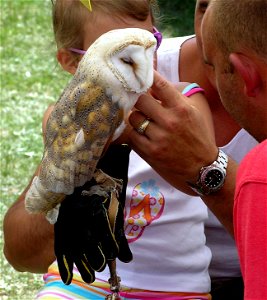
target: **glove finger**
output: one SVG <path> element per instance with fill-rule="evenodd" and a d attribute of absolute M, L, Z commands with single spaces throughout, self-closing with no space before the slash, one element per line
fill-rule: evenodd
<path fill-rule="evenodd" d="M 95 230 L 93 231 L 96 244 L 101 246 L 101 250 L 106 259 L 113 259 L 117 256 L 118 252 L 118 246 L 113 233 L 111 225 L 109 221 L 108 213 L 106 207 L 105 209 L 105 204 L 109 199 L 102 196 L 97 195 L 93 195 L 90 199 L 91 203 L 93 203 L 92 210 L 94 213 L 91 219 L 91 223 Z M 92 240 L 91 236 L 88 240 Z"/>
<path fill-rule="evenodd" d="M 111 227 L 106 209 L 104 208 L 101 215 L 97 215 L 94 217 L 96 226 L 98 227 L 98 240 L 101 245 L 101 249 L 103 253 L 107 260 L 111 259 L 115 259 L 118 253 L 118 249 L 119 249 L 117 242 L 116 242 L 114 234 Z"/>
<path fill-rule="evenodd" d="M 117 208 L 116 215 L 113 207 L 113 214 L 115 214 L 114 228 L 115 238 L 117 242 L 119 248 L 118 257 L 122 262 L 127 262 L 131 261 L 133 257 L 126 238 L 124 230 L 124 215 L 122 206 L 118 202 Z M 111 214 L 110 210 L 112 210 L 112 206 L 109 210 L 109 215 Z M 115 197 L 114 202 L 116 202 L 116 198 Z"/>
<path fill-rule="evenodd" d="M 99 272 L 103 271 L 106 266 L 106 259 L 104 254 L 100 246 L 101 245 L 93 245 L 88 243 L 88 246 L 85 252 L 85 255 L 92 269 Z"/>
<path fill-rule="evenodd" d="M 101 247 L 104 255 L 105 255 L 107 261 L 108 260 L 113 260 L 117 257 L 119 249 L 117 242 L 112 237 L 112 240 L 110 236 L 106 236 L 106 237 L 102 239 Z"/>
<path fill-rule="evenodd" d="M 95 273 L 90 264 L 85 254 L 83 254 L 83 255 L 74 259 L 75 264 L 84 282 L 88 283 L 89 284 L 95 281 Z"/>
<path fill-rule="evenodd" d="M 61 278 L 64 283 L 64 284 L 68 285 L 71 283 L 73 276 L 73 260 L 69 257 L 63 254 L 57 256 L 57 259 L 59 271 Z"/>
<path fill-rule="evenodd" d="M 133 256 L 128 244 L 128 242 L 123 231 L 123 233 L 119 238 L 118 236 L 117 240 L 119 244 L 119 248 L 118 259 L 123 262 L 126 263 L 130 262 L 133 258 Z"/>

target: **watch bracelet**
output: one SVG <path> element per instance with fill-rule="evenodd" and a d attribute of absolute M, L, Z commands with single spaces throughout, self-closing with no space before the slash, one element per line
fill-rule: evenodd
<path fill-rule="evenodd" d="M 188 182 L 187 183 L 191 189 L 199 195 L 201 196 L 208 195 L 212 193 L 216 192 L 220 189 L 221 189 L 225 181 L 227 165 L 228 165 L 228 155 L 224 153 L 221 149 L 219 149 L 217 157 L 217 159 L 212 163 L 210 165 L 201 167 L 200 171 L 199 172 L 199 176 L 197 181 L 195 184 Z M 223 175 L 223 177 L 222 181 L 218 187 L 213 189 L 206 186 L 205 185 L 202 176 L 203 172 L 209 167 L 211 171 L 213 167 L 215 169 L 220 169 Z"/>

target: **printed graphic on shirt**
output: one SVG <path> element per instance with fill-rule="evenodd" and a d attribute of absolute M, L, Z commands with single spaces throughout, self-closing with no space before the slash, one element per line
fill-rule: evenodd
<path fill-rule="evenodd" d="M 164 208 L 165 200 L 163 195 L 156 184 L 155 180 L 151 179 L 136 185 L 133 190 L 132 195 L 130 202 L 130 208 L 126 215 L 126 225 L 125 232 L 129 243 L 133 242 L 139 238 L 143 233 L 146 227 L 152 223 L 155 220 L 159 218 L 162 213 Z"/>

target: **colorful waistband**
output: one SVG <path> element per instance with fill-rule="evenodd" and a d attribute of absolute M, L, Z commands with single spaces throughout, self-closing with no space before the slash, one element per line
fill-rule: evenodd
<path fill-rule="evenodd" d="M 61 280 L 56 263 L 53 263 L 49 268 L 48 273 L 44 275 L 44 279 L 45 283 L 42 289 L 40 290 L 35 299 L 42 300 L 49 300 L 66 299 L 70 300 L 79 299 L 88 299 L 93 300 L 104 299 L 110 292 L 109 286 L 108 282 L 96 279 L 94 283 L 89 285 L 83 282 L 79 274 L 78 270 L 74 267 L 74 274 L 72 283 L 69 285 L 65 285 Z M 129 299 L 136 300 L 154 300 L 158 299 L 171 300 L 211 300 L 210 294 L 194 293 L 172 292 L 163 292 L 129 288 L 122 285 L 120 294 L 121 300 L 125 300 Z"/>

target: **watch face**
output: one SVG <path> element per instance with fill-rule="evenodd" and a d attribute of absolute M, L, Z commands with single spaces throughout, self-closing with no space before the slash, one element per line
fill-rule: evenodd
<path fill-rule="evenodd" d="M 201 179 L 202 184 L 212 190 L 213 189 L 217 189 L 223 184 L 225 176 L 224 175 L 222 171 L 218 168 L 213 168 L 202 174 Z"/>

